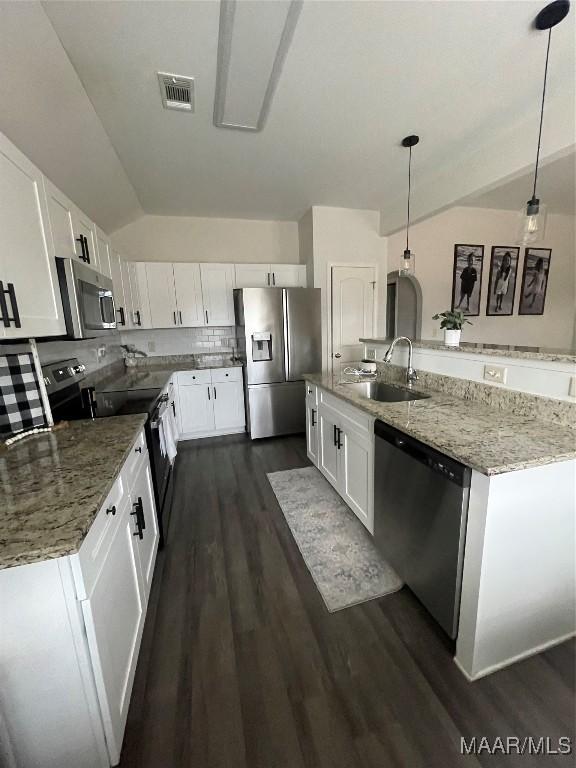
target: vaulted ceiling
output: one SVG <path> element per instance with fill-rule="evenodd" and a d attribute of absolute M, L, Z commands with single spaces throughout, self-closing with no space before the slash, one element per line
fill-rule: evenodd
<path fill-rule="evenodd" d="M 145 212 L 154 214 L 296 219 L 312 204 L 383 210 L 384 230 L 392 231 L 404 214 L 407 156 L 398 144 L 403 136 L 416 131 L 423 138 L 414 155 L 416 219 L 471 192 L 525 168 L 533 161 L 546 37 L 529 27 L 542 3 L 522 0 L 336 2 L 307 0 L 303 4 L 263 129 L 256 133 L 214 127 L 213 116 L 217 69 L 220 3 L 214 2 L 89 2 L 0 3 L 0 128 L 99 223 L 110 231 Z M 574 141 L 574 13 L 554 31 L 543 157 L 552 156 Z M 160 70 L 195 77 L 196 111 L 194 115 L 163 110 L 156 73 Z M 249 22 L 238 27 L 235 44 L 247 54 L 261 49 L 272 30 L 268 3 L 240 0 Z M 263 73 L 246 74 L 246 100 L 254 98 L 250 88 Z M 242 100 L 242 79 L 235 78 L 236 98 Z M 270 58 L 254 56 L 254 66 Z"/>

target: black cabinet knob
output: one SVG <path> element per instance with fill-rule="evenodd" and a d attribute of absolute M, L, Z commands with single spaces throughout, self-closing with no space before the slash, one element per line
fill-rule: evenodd
<path fill-rule="evenodd" d="M 135 448 L 135 452 L 142 453 L 142 448 L 143 447 L 139 446 Z"/>
<path fill-rule="evenodd" d="M 112 514 L 113 516 L 115 515 L 117 510 L 115 505 L 112 505 L 106 509 L 106 514 Z"/>

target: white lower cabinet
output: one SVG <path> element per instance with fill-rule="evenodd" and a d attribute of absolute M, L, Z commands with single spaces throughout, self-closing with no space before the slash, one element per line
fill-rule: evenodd
<path fill-rule="evenodd" d="M 242 367 L 232 367 L 230 368 L 210 369 L 180 372 L 176 374 L 178 397 L 177 407 L 179 439 L 190 439 L 243 432 L 245 427 L 245 412 Z"/>
<path fill-rule="evenodd" d="M 306 386 L 307 410 L 307 448 L 308 456 L 329 481 L 368 530 L 373 533 L 374 441 L 374 418 L 359 409 L 340 400 L 325 390 L 307 382 Z"/>
<path fill-rule="evenodd" d="M 0 685 L 0 763 L 11 768 L 108 768 L 119 761 L 158 545 L 158 530 L 145 437 L 142 432 L 76 554 L 0 570 L 0 614 L 3 620 L 0 635 L 0 656 L 10 670 Z"/>

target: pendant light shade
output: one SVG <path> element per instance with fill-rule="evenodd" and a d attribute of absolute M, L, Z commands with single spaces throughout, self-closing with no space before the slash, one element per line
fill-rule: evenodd
<path fill-rule="evenodd" d="M 544 239 L 546 222 L 546 207 L 537 196 L 537 185 L 545 100 L 552 28 L 565 18 L 569 11 L 570 5 L 569 0 L 554 0 L 539 12 L 534 21 L 534 27 L 539 30 L 548 30 L 548 36 L 541 103 L 540 119 L 534 177 L 532 196 L 520 213 L 518 242 L 523 245 L 538 243 Z"/>
<path fill-rule="evenodd" d="M 407 214 L 406 237 L 406 246 L 401 259 L 401 263 L 399 271 L 400 275 L 414 274 L 415 270 L 415 254 L 410 250 L 409 243 L 410 211 L 411 189 L 411 171 L 412 147 L 417 145 L 419 141 L 419 136 L 415 135 L 406 136 L 402 141 L 402 146 L 409 149 L 408 180 Z"/>

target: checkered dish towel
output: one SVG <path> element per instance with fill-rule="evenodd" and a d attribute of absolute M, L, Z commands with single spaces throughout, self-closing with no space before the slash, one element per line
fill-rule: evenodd
<path fill-rule="evenodd" d="M 32 354 L 26 353 L 0 356 L 0 434 L 6 437 L 32 428 L 45 426 L 46 422 L 37 378 L 34 365 Z"/>

